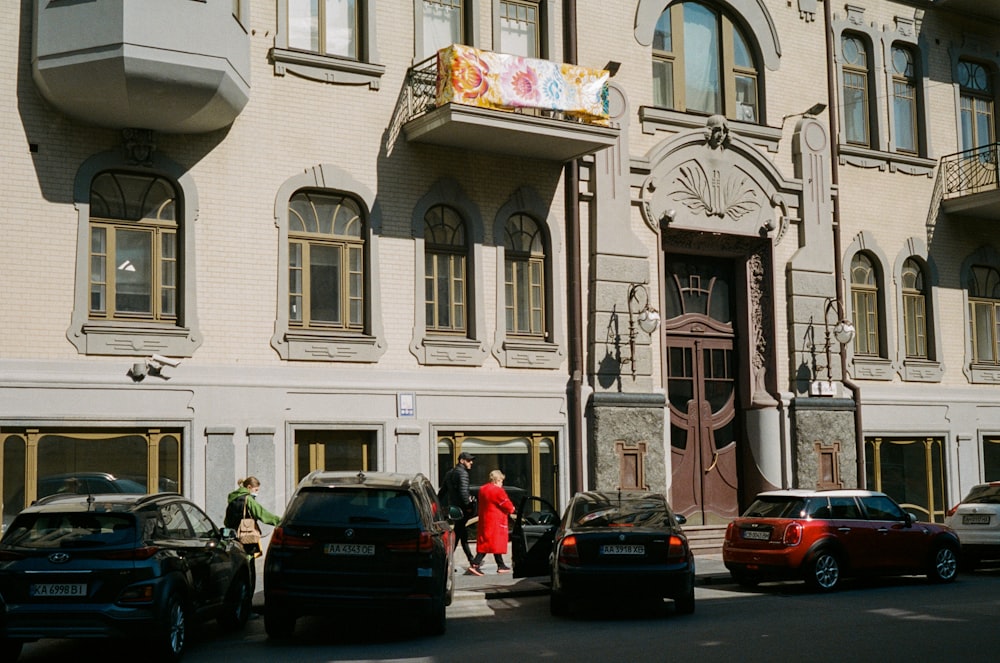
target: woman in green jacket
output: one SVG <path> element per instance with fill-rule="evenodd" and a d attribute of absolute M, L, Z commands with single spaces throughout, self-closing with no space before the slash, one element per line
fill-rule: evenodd
<path fill-rule="evenodd" d="M 257 502 L 256 497 L 260 487 L 260 482 L 255 476 L 249 476 L 238 483 L 239 487 L 228 495 L 224 526 L 231 529 L 236 530 L 243 518 L 252 518 L 256 521 L 271 525 L 277 525 L 281 518 L 274 515 Z M 259 556 L 261 552 L 259 543 L 243 544 L 248 555 Z"/>

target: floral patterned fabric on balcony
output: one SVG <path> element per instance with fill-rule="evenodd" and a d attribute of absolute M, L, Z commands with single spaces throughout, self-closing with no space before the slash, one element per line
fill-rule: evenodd
<path fill-rule="evenodd" d="M 503 110 L 527 108 L 563 111 L 569 116 L 594 124 L 607 125 L 609 121 L 608 104 L 608 71 L 523 57 L 483 51 L 465 45 L 452 45 L 439 51 L 437 55 L 437 106 L 453 103 Z"/>

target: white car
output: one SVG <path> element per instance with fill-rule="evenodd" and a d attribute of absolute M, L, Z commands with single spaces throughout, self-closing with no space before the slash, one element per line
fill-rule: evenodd
<path fill-rule="evenodd" d="M 960 503 L 948 511 L 945 523 L 957 533 L 961 542 L 963 566 L 968 570 L 974 569 L 983 559 L 1000 559 L 1000 481 L 975 485 Z"/>

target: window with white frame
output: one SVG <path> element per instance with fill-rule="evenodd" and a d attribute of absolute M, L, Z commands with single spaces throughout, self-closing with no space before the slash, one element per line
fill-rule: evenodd
<path fill-rule="evenodd" d="M 682 2 L 673 4 L 661 13 L 655 28 L 652 47 L 653 65 L 654 103 L 659 107 L 702 114 L 723 114 L 733 119 L 756 123 L 761 122 L 759 72 L 755 45 L 741 26 L 726 13 L 707 3 L 695 2 Z"/>
<path fill-rule="evenodd" d="M 440 49 L 453 44 L 461 44 L 466 43 L 466 32 L 465 28 L 466 20 L 464 4 L 466 0 L 422 0 L 419 29 L 421 30 L 423 51 L 418 58 L 422 59 L 432 56 Z"/>
<path fill-rule="evenodd" d="M 287 0 L 288 22 L 288 44 L 289 48 L 354 59 L 359 59 L 359 51 L 358 8 L 355 0 Z"/>
<path fill-rule="evenodd" d="M 500 0 L 499 13 L 500 28 L 499 50 L 504 53 L 533 58 L 542 57 L 541 52 L 540 12 L 538 2 L 533 2 L 529 0 Z"/>
<path fill-rule="evenodd" d="M 288 209 L 288 225 L 289 248 L 288 269 L 289 327 L 321 328 L 360 331 L 364 330 L 364 251 L 365 221 L 360 205 L 350 197 L 319 191 L 298 191 L 290 198 Z"/>
<path fill-rule="evenodd" d="M 994 140 L 994 97 L 993 74 L 984 64 L 964 59 L 958 63 L 958 81 L 960 88 L 960 103 L 961 151 L 969 150 L 992 144 Z"/>

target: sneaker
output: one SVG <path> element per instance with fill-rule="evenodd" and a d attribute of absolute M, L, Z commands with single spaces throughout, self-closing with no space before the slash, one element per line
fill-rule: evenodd
<path fill-rule="evenodd" d="M 467 568 L 466 575 L 483 576 L 484 574 L 477 565 L 472 565 Z"/>
<path fill-rule="evenodd" d="M 511 573 L 512 569 L 509 567 L 503 566 L 505 567 L 498 567 L 497 572 L 498 574 L 502 574 Z"/>

